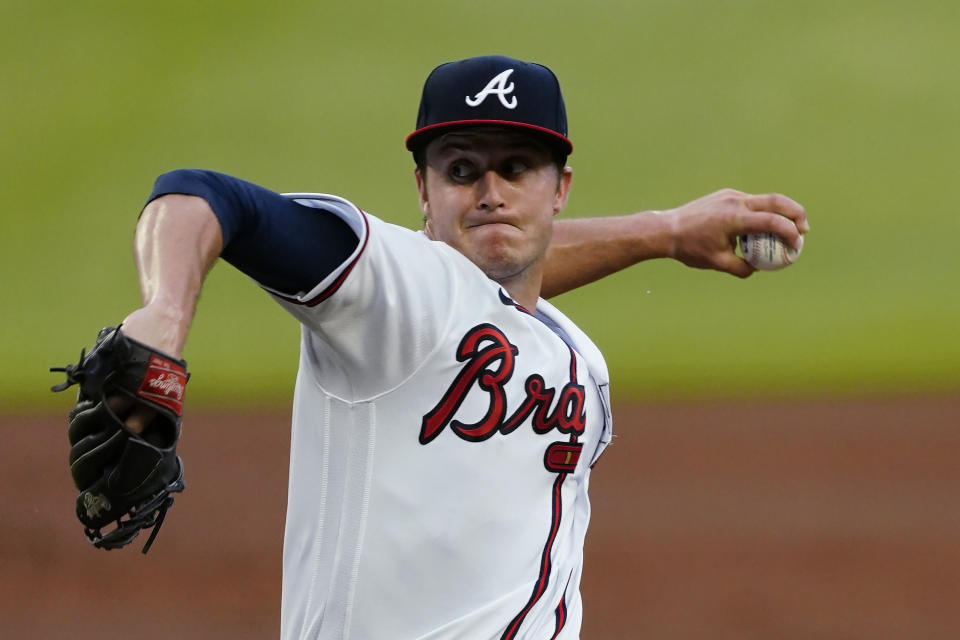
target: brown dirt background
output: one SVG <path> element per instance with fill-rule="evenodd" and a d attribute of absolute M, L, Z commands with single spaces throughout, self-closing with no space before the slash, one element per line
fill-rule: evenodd
<path fill-rule="evenodd" d="M 960 638 L 960 393 L 951 396 L 843 400 L 618 405 L 615 412 L 617 438 L 593 472 L 591 491 L 594 513 L 586 549 L 583 638 L 712 638 Z M 67 450 L 63 415 L 0 417 L 0 457 L 0 635 L 4 638 L 196 638 L 219 639 L 275 638 L 279 635 L 280 572 L 289 440 L 288 413 L 196 414 L 187 415 L 182 445 L 188 489 L 177 501 L 148 557 L 139 553 L 140 546 L 106 553 L 89 547 L 72 513 L 75 494 L 65 465 Z"/>

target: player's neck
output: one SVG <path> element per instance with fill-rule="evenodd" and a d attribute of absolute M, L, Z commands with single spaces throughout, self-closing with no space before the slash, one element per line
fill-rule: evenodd
<path fill-rule="evenodd" d="M 507 293 L 514 302 L 531 312 L 535 310 L 540 295 L 542 280 L 542 275 L 532 276 L 529 274 L 521 274 L 515 277 L 500 279 L 496 281 L 505 289 Z"/>

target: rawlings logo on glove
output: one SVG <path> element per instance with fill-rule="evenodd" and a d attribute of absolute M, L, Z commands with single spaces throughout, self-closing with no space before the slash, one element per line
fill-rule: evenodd
<path fill-rule="evenodd" d="M 179 417 L 182 413 L 182 402 L 187 376 L 186 370 L 165 357 L 153 355 L 150 360 L 150 364 L 138 392 L 140 396 L 167 407 Z"/>

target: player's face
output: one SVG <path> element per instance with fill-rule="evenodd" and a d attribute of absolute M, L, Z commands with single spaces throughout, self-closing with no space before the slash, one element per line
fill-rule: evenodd
<path fill-rule="evenodd" d="M 565 205 L 572 175 L 570 168 L 559 171 L 546 147 L 536 139 L 513 130 L 477 128 L 448 133 L 432 141 L 425 150 L 426 176 L 417 174 L 420 202 L 426 221 L 425 232 L 431 239 L 443 241 L 455 248 L 476 264 L 491 278 L 501 283 L 530 275 L 539 278 L 544 257 L 551 238 L 553 218 Z"/>

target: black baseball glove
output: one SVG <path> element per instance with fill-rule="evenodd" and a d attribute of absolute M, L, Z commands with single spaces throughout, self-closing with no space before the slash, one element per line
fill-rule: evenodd
<path fill-rule="evenodd" d="M 100 330 L 94 348 L 87 355 L 82 350 L 77 364 L 50 370 L 66 372 L 66 382 L 51 388 L 60 391 L 79 383 L 77 402 L 69 414 L 70 470 L 79 493 L 76 504 L 76 512 L 88 539 L 95 547 L 107 549 L 121 548 L 131 542 L 142 529 L 153 529 L 142 553 L 149 550 L 174 499 L 170 494 L 184 489 L 182 460 L 175 453 L 179 438 L 184 390 L 189 377 L 185 363 L 124 335 L 117 326 Z M 153 416 L 141 433 L 134 433 L 125 426 L 123 418 L 108 403 L 108 398 L 113 399 L 113 406 L 147 407 Z M 114 521 L 116 526 L 105 532 L 101 531 Z"/>

